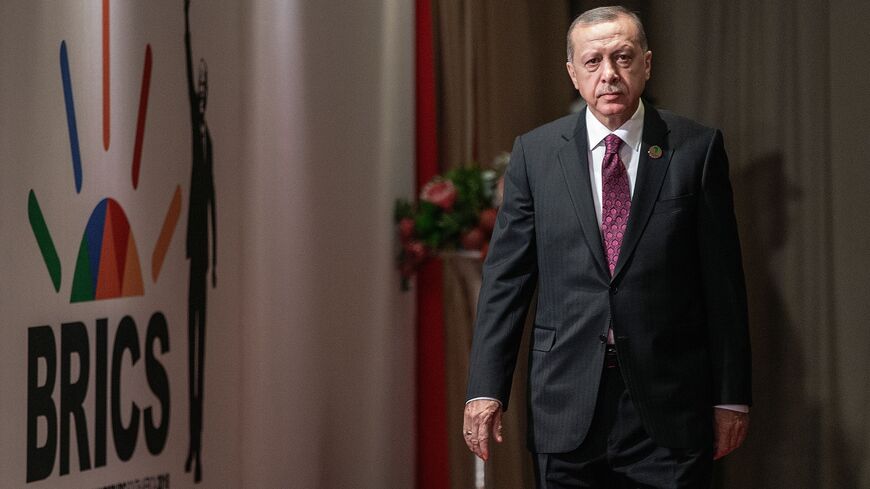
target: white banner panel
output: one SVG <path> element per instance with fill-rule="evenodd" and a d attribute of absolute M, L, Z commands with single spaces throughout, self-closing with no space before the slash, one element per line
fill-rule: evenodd
<path fill-rule="evenodd" d="M 186 23 L 185 1 L 12 1 L 0 5 L 0 234 L 0 441 L 0 487 L 137 487 L 238 487 L 239 305 L 239 190 L 239 43 L 237 7 L 227 2 L 193 0 Z"/>

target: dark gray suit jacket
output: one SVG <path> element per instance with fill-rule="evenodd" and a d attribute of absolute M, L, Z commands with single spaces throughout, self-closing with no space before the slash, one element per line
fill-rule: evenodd
<path fill-rule="evenodd" d="M 572 451 L 584 440 L 593 416 L 605 351 L 603 339 L 612 323 L 623 378 L 649 435 L 660 445 L 676 448 L 704 446 L 712 441 L 712 406 L 719 404 L 751 404 L 749 345 L 745 288 L 725 150 L 721 132 L 647 105 L 638 170 L 626 234 L 613 278 L 608 273 L 593 201 L 588 166 L 585 112 L 564 117 L 516 138 L 505 180 L 504 198 L 485 264 L 474 334 L 467 397 L 497 397 L 506 408 L 527 309 L 536 288 L 538 300 L 529 356 L 529 448 L 538 454 Z M 648 156 L 648 149 L 656 144 L 663 150 L 660 159 Z"/>

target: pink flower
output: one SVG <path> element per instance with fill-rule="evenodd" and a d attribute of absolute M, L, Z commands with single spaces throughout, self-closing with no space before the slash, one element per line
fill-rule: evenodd
<path fill-rule="evenodd" d="M 407 242 L 413 238 L 415 226 L 413 218 L 407 218 L 407 217 L 400 220 L 398 224 L 399 234 L 400 238 L 403 243 Z"/>
<path fill-rule="evenodd" d="M 457 196 L 457 192 L 455 187 L 451 181 L 447 180 L 436 179 L 431 181 L 425 185 L 421 192 L 420 198 L 424 201 L 429 202 L 445 210 L 449 210 L 452 208 Z"/>
<path fill-rule="evenodd" d="M 497 214 L 497 209 L 493 208 L 489 208 L 482 211 L 479 217 L 479 226 L 486 235 L 490 236 L 494 228 L 496 222 Z"/>
<path fill-rule="evenodd" d="M 408 242 L 404 246 L 404 251 L 407 261 L 418 264 L 426 257 L 427 251 L 424 244 L 419 241 L 413 240 Z"/>
<path fill-rule="evenodd" d="M 428 254 L 428 251 L 422 242 L 415 240 L 411 240 L 403 243 L 403 255 L 399 267 L 402 280 L 402 284 L 403 290 L 407 290 L 408 286 L 407 282 L 416 272 L 419 267 L 425 260 Z"/>
<path fill-rule="evenodd" d="M 474 228 L 462 234 L 460 238 L 460 242 L 463 248 L 467 250 L 480 250 L 485 241 L 484 232 L 479 228 Z"/>

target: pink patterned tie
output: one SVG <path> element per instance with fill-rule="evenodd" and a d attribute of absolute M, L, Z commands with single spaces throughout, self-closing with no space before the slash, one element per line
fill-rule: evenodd
<path fill-rule="evenodd" d="M 605 137 L 605 153 L 602 165 L 602 237 L 610 275 L 613 275 L 618 259 L 631 207 L 631 199 L 627 172 L 619 156 L 618 150 L 622 142 L 620 138 L 613 133 Z"/>

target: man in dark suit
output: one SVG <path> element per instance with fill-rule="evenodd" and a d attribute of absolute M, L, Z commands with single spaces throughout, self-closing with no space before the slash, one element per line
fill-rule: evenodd
<path fill-rule="evenodd" d="M 471 451 L 487 460 L 490 437 L 501 442 L 501 413 L 506 407 L 526 313 L 536 288 L 538 299 L 529 357 L 528 446 L 533 453 L 539 488 L 621 487 L 684 488 L 710 487 L 713 461 L 738 447 L 746 436 L 751 399 L 749 346 L 745 287 L 722 133 L 644 103 L 639 99 L 651 72 L 651 56 L 639 17 L 622 7 L 604 7 L 581 14 L 569 28 L 567 69 L 573 83 L 588 105 L 586 110 L 535 129 L 516 140 L 504 184 L 504 199 L 485 264 L 472 348 L 463 435 Z"/>

